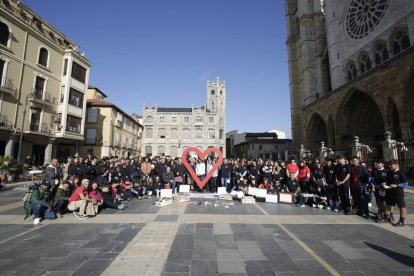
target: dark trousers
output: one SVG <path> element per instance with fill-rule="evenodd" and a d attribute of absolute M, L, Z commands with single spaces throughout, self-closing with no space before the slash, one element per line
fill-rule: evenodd
<path fill-rule="evenodd" d="M 68 201 L 62 200 L 63 199 L 59 200 L 55 206 L 54 212 L 57 214 L 58 213 L 62 214 L 65 213 L 67 207 Z"/>
<path fill-rule="evenodd" d="M 349 190 L 349 186 L 342 185 L 338 185 L 339 196 L 341 201 L 341 206 L 344 213 L 346 213 L 350 212 L 349 205 L 350 197 Z"/>
<path fill-rule="evenodd" d="M 357 207 L 358 209 L 357 213 L 360 215 L 364 214 L 368 215 L 369 213 L 368 205 L 369 199 L 369 194 L 366 194 L 364 185 L 361 185 L 357 187 L 351 187 L 351 192 L 354 203 Z"/>
<path fill-rule="evenodd" d="M 45 213 L 48 208 L 44 206 L 39 203 L 36 204 L 32 206 L 34 207 L 32 208 L 33 212 L 35 218 L 43 218 Z"/>

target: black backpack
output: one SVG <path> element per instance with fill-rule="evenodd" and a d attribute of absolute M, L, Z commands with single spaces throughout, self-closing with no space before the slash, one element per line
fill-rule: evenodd
<path fill-rule="evenodd" d="M 32 206 L 31 202 L 32 192 L 40 187 L 40 183 L 38 182 L 34 182 L 30 185 L 29 185 L 28 189 L 22 199 L 23 203 L 23 207 L 26 213 L 26 215 L 24 219 L 32 215 Z"/>

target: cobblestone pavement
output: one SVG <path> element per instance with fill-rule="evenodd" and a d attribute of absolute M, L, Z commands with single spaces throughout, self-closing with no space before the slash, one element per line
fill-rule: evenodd
<path fill-rule="evenodd" d="M 346 216 L 331 211 L 312 208 L 299 208 L 291 205 L 262 203 L 245 204 L 235 201 L 220 201 L 216 199 L 197 198 L 185 203 L 175 203 L 170 206 L 160 208 L 154 206 L 154 199 L 132 200 L 126 210 L 105 210 L 95 218 L 80 220 L 69 214 L 60 219 L 44 222 L 34 227 L 32 219 L 23 220 L 24 216 L 21 199 L 26 189 L 15 188 L 0 192 L 0 275 L 256 275 L 414 275 L 414 215 L 408 215 L 406 227 L 397 228 L 387 223 L 380 224 L 355 216 Z M 414 193 L 407 192 L 406 196 L 409 212 L 414 210 Z"/>

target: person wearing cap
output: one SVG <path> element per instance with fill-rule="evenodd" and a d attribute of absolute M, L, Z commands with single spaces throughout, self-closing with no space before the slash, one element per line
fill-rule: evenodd
<path fill-rule="evenodd" d="M 89 180 L 87 179 L 83 179 L 82 181 L 82 185 L 76 188 L 75 190 L 69 199 L 69 203 L 68 208 L 71 212 L 72 210 L 74 215 L 75 216 L 81 219 L 84 219 L 89 218 L 85 215 L 85 211 L 88 201 L 90 201 L 87 195 L 89 184 Z M 79 212 L 76 211 L 79 210 Z"/>
<path fill-rule="evenodd" d="M 31 198 L 32 211 L 34 215 L 34 224 L 39 224 L 41 220 L 44 216 L 46 211 L 48 210 L 52 210 L 52 204 L 50 188 L 50 183 L 45 180 L 41 183 L 40 187 L 33 190 Z"/>

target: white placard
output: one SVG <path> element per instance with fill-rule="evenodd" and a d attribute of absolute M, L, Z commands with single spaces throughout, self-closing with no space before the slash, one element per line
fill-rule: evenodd
<path fill-rule="evenodd" d="M 255 196 L 256 194 L 256 192 L 258 189 L 254 187 L 249 187 L 248 191 L 248 195 L 249 193 L 250 195 Z"/>
<path fill-rule="evenodd" d="M 293 203 L 292 200 L 292 195 L 294 194 L 290 193 L 279 193 L 279 202 L 288 203 Z"/>
<path fill-rule="evenodd" d="M 218 195 L 223 194 L 227 194 L 227 192 L 226 187 L 218 187 L 218 193 L 217 191 Z"/>
<path fill-rule="evenodd" d="M 190 191 L 190 185 L 180 185 L 179 188 L 179 192 L 182 193 L 189 193 Z"/>
<path fill-rule="evenodd" d="M 267 193 L 267 189 L 257 189 L 255 196 L 261 198 L 266 198 Z"/>
<path fill-rule="evenodd" d="M 161 197 L 172 198 L 172 189 L 161 189 Z"/>
<path fill-rule="evenodd" d="M 266 197 L 266 202 L 269 203 L 278 203 L 278 195 L 274 194 L 267 194 Z"/>

